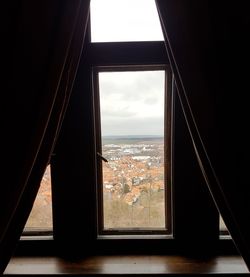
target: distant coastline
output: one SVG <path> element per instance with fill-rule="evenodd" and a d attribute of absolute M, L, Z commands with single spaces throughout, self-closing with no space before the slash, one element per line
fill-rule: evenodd
<path fill-rule="evenodd" d="M 105 136 L 102 136 L 103 145 L 104 144 L 114 143 L 114 141 L 119 144 L 125 144 L 136 143 L 144 141 L 163 141 L 164 137 L 163 135 L 121 135 L 117 136 L 113 135 L 109 135 Z"/>

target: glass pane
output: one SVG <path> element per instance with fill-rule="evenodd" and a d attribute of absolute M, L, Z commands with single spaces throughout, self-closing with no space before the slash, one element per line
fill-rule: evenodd
<path fill-rule="evenodd" d="M 95 42 L 141 41 L 155 41 L 164 40 L 158 14 L 154 0 L 91 0 L 90 13 L 91 11 L 91 41 Z"/>
<path fill-rule="evenodd" d="M 102 146 L 102 154 L 109 162 L 103 162 L 103 210 L 104 230 L 117 229 L 164 229 L 166 225 L 165 204 L 164 145 L 164 105 L 165 83 L 165 71 L 160 70 L 156 71 L 99 72 L 100 106 L 101 112 Z"/>
<path fill-rule="evenodd" d="M 31 212 L 25 227 L 24 231 L 31 231 L 36 230 L 34 231 L 52 230 L 52 210 L 51 189 L 51 183 L 50 166 L 48 166 L 45 172 L 35 201 Z"/>
<path fill-rule="evenodd" d="M 219 221 L 220 219 L 219 226 L 220 234 L 223 235 L 229 235 L 229 233 L 225 223 L 221 215 L 220 214 Z"/>

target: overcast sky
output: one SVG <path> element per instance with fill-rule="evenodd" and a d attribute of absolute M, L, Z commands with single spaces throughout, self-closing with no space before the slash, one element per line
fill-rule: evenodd
<path fill-rule="evenodd" d="M 100 96 L 101 108 L 101 115 L 102 135 L 163 135 L 164 109 L 164 91 L 165 75 L 164 71 L 139 71 L 134 72 L 105 72 L 99 73 Z"/>
<path fill-rule="evenodd" d="M 118 41 L 130 41 L 159 40 L 163 40 L 163 38 L 158 15 L 154 0 L 91 0 L 91 36 L 93 42 Z"/>
<path fill-rule="evenodd" d="M 142 72 L 109 72 L 99 73 L 101 107 L 102 135 L 163 135 L 164 107 L 164 81 L 165 75 L 163 71 L 146 71 Z M 91 0 L 91 32 L 92 42 L 123 41 L 163 40 L 159 19 L 154 0 Z"/>

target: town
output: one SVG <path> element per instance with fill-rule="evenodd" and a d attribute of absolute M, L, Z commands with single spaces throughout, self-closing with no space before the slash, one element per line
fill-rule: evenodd
<path fill-rule="evenodd" d="M 164 145 L 163 138 L 132 138 L 134 139 L 120 140 L 116 139 L 107 141 L 103 140 L 103 145 L 102 154 L 109 162 L 103 162 L 103 195 L 104 217 L 104 228 L 108 229 L 125 228 L 165 228 L 165 198 L 164 163 Z"/>
<path fill-rule="evenodd" d="M 165 209 L 166 197 L 165 192 L 164 159 L 164 143 L 163 138 L 128 138 L 124 139 L 110 138 L 103 138 L 102 154 L 109 162 L 102 162 L 103 179 L 100 192 L 102 193 L 103 204 L 104 226 L 105 229 L 122 229 L 126 228 L 133 229 L 164 229 L 166 224 Z M 53 229 L 52 216 L 51 183 L 50 168 L 49 165 L 44 174 L 38 194 L 28 221 L 25 228 L 26 230 L 39 229 Z"/>

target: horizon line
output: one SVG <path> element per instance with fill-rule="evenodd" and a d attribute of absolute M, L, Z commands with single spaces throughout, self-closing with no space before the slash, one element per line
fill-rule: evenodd
<path fill-rule="evenodd" d="M 158 134 L 160 135 L 102 135 L 102 137 L 162 137 L 165 135 L 161 134 L 163 135 Z"/>

